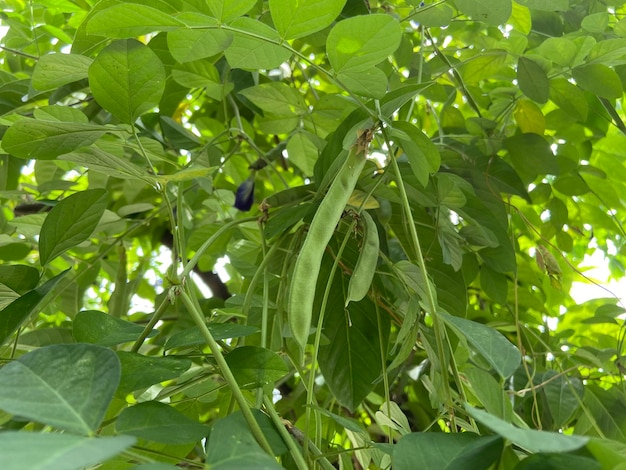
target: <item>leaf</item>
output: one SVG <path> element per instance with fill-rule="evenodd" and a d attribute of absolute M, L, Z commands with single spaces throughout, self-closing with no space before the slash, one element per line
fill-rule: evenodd
<path fill-rule="evenodd" d="M 219 340 L 235 338 L 247 336 L 258 332 L 260 330 L 257 327 L 249 325 L 243 325 L 232 323 L 214 323 L 207 325 L 211 333 L 215 340 Z M 195 346 L 200 345 L 205 345 L 206 341 L 203 336 L 198 327 L 193 327 L 171 335 L 168 339 L 164 347 L 165 350 Z"/>
<path fill-rule="evenodd" d="M 271 82 L 244 89 L 238 92 L 264 111 L 278 115 L 303 115 L 309 111 L 303 97 L 296 89 L 282 82 Z"/>
<path fill-rule="evenodd" d="M 533 181 L 540 175 L 550 174 L 554 175 L 558 174 L 560 170 L 555 156 L 553 153 L 547 140 L 536 134 L 531 133 L 529 134 L 519 134 L 505 139 L 504 146 L 509 152 L 512 165 L 518 172 L 524 182 L 529 183 Z"/>
<path fill-rule="evenodd" d="M 376 317 L 376 311 L 370 299 L 366 298 L 359 302 L 349 304 L 347 308 L 341 308 L 345 303 L 345 299 L 338 276 L 333 282 L 327 305 L 340 307 L 335 311 L 326 313 L 323 332 L 329 341 L 320 347 L 319 356 L 320 369 L 331 391 L 340 404 L 351 410 L 355 409 L 374 387 L 374 382 L 379 376 L 381 363 L 378 325 Z M 329 267 L 324 263 L 319 278 L 325 281 L 329 274 L 324 275 Z M 383 325 L 383 339 L 388 335 L 388 330 Z M 325 288 L 326 281 L 319 284 Z"/>
<path fill-rule="evenodd" d="M 503 448 L 503 440 L 496 436 L 480 436 L 470 433 L 449 434 L 445 433 L 411 433 L 402 437 L 393 448 L 392 461 L 394 470 L 410 470 L 418 468 L 449 470 L 488 470 L 499 457 Z"/>
<path fill-rule="evenodd" d="M 289 160 L 289 161 L 300 169 L 304 175 L 312 175 L 314 171 L 314 164 L 318 157 L 319 150 L 311 140 L 302 132 L 297 132 L 290 138 L 286 148 Z"/>
<path fill-rule="evenodd" d="M 570 66 L 573 64 L 577 51 L 577 47 L 575 43 L 569 39 L 560 37 L 550 37 L 541 43 L 538 49 L 542 56 L 561 66 Z"/>
<path fill-rule="evenodd" d="M 132 352 L 120 351 L 118 353 L 121 365 L 121 377 L 118 389 L 118 394 L 125 394 L 137 390 L 143 389 L 155 384 L 168 380 L 176 379 L 191 367 L 191 360 L 186 358 L 168 357 L 151 357 Z"/>
<path fill-rule="evenodd" d="M 583 89 L 603 98 L 612 99 L 621 98 L 623 94 L 622 82 L 616 72 L 604 64 L 590 64 L 577 67 L 572 70 L 572 75 L 577 84 Z"/>
<path fill-rule="evenodd" d="M 88 74 L 88 69 L 93 61 L 92 59 L 78 54 L 50 54 L 41 56 L 34 67 L 32 78 L 32 86 L 36 89 L 42 91 L 54 90 L 68 84 L 87 78 Z"/>
<path fill-rule="evenodd" d="M 256 0 L 208 0 L 208 5 L 210 10 L 220 23 L 228 22 L 245 14 L 255 5 Z"/>
<path fill-rule="evenodd" d="M 283 468 L 259 446 L 245 421 L 241 412 L 235 412 L 224 418 L 218 419 L 214 424 L 207 445 L 207 463 L 211 469 L 222 470 L 236 470 L 250 468 L 265 470 L 278 470 Z M 257 410 L 252 409 L 255 417 L 264 430 L 264 434 L 268 439 L 275 453 L 281 454 L 285 452 L 284 443 L 281 447 L 282 440 L 276 435 L 276 431 L 267 417 Z"/>
<path fill-rule="evenodd" d="M 539 103 L 546 103 L 549 97 L 550 82 L 546 73 L 541 66 L 531 59 L 523 56 L 518 59 L 517 74 L 517 78 L 520 89 L 529 98 Z"/>
<path fill-rule="evenodd" d="M 398 142 L 407 157 L 413 173 L 422 186 L 426 187 L 429 180 L 430 174 L 435 173 L 439 168 L 441 160 L 438 150 L 428 137 L 414 125 L 408 122 L 399 121 L 394 123 L 391 134 Z"/>
<path fill-rule="evenodd" d="M 272 69 L 279 66 L 291 57 L 291 51 L 278 45 L 280 38 L 275 30 L 261 22 L 247 17 L 243 17 L 234 21 L 231 26 L 243 32 L 235 33 L 232 43 L 225 51 L 225 55 L 228 62 L 232 68 L 240 68 L 248 70 L 261 69 Z M 256 38 L 260 37 L 265 39 Z"/>
<path fill-rule="evenodd" d="M 545 118 L 540 108 L 533 102 L 529 100 L 521 99 L 517 103 L 514 115 L 516 121 L 519 128 L 522 133 L 534 133 L 540 135 L 544 134 L 546 126 Z"/>
<path fill-rule="evenodd" d="M 3 284 L 19 294 L 23 294 L 30 290 L 35 288 L 39 282 L 40 274 L 38 270 L 31 266 L 23 265 L 9 265 L 5 264 L 0 266 L 0 284 Z"/>
<path fill-rule="evenodd" d="M 352 72 L 363 72 L 383 61 L 399 47 L 402 33 L 399 23 L 391 16 L 384 14 L 370 14 L 372 15 L 353 17 L 339 22 L 333 27 L 327 37 L 326 48 L 328 58 L 336 74 Z"/>
<path fill-rule="evenodd" d="M 140 336 L 144 329 L 142 326 L 117 318 L 100 311 L 92 310 L 80 311 L 76 316 L 72 324 L 74 338 L 79 342 L 98 344 L 102 346 L 111 346 L 134 341 Z M 148 337 L 154 336 L 157 332 L 154 329 Z"/>
<path fill-rule="evenodd" d="M 41 304 L 45 300 L 47 295 L 62 278 L 69 272 L 66 270 L 49 280 L 45 283 L 37 288 L 28 292 L 12 302 L 6 307 L 0 311 L 0 344 L 4 344 L 32 314 L 39 313 Z"/>
<path fill-rule="evenodd" d="M 330 25 L 341 12 L 347 0 L 269 0 L 269 8 L 275 27 L 283 39 L 294 39 L 312 34 L 325 28 Z"/>
<path fill-rule="evenodd" d="M 225 359 L 235 378 L 242 389 L 261 387 L 278 381 L 288 373 L 288 369 L 285 363 L 277 354 L 270 350 L 255 346 L 242 346 L 236 348 L 226 355 Z"/>
<path fill-rule="evenodd" d="M 546 397 L 549 410 L 554 422 L 554 427 L 558 429 L 563 428 L 578 409 L 582 400 L 584 393 L 584 387 L 580 379 L 573 377 L 566 377 L 562 376 L 555 378 L 557 374 L 555 371 L 548 371 L 542 376 L 542 381 L 546 382 L 543 388 Z"/>
<path fill-rule="evenodd" d="M 502 67 L 506 63 L 507 51 L 498 49 L 487 51 L 472 58 L 458 67 L 460 73 L 467 84 L 474 84 L 484 80 L 492 78 Z"/>
<path fill-rule="evenodd" d="M 470 406 L 466 404 L 465 407 L 468 413 L 475 419 L 495 432 L 502 437 L 511 441 L 518 446 L 530 452 L 542 452 L 557 453 L 574 451 L 585 445 L 589 440 L 589 438 L 576 435 L 568 435 L 557 433 L 518 428 L 482 410 Z"/>
<path fill-rule="evenodd" d="M 580 88 L 562 78 L 551 79 L 550 92 L 550 99 L 564 111 L 575 118 L 580 121 L 586 121 L 588 113 L 588 103 L 584 94 Z"/>
<path fill-rule="evenodd" d="M 112 130 L 102 126 L 82 123 L 72 123 L 53 121 L 43 121 L 27 118 L 18 121 L 7 130 L 2 141 L 2 146 L 5 151 L 19 158 L 38 159 L 53 159 L 60 155 L 71 152 L 77 148 L 90 145 L 103 135 Z"/>
<path fill-rule="evenodd" d="M 495 329 L 479 323 L 462 318 L 453 316 L 442 312 L 439 314 L 446 324 L 451 327 L 460 338 L 465 338 L 475 351 L 479 352 L 493 367 L 496 372 L 503 378 L 507 378 L 511 376 L 519 366 L 521 362 L 521 355 L 518 349 L 499 332 Z"/>
<path fill-rule="evenodd" d="M 99 346 L 84 344 L 72 344 L 68 345 L 54 345 L 41 348 L 24 355 L 0 369 L 0 408 L 9 413 L 33 420 L 71 432 L 86 435 L 93 435 L 100 425 L 118 384 L 120 376 L 120 364 L 114 352 Z"/>
<path fill-rule="evenodd" d="M 97 465 L 118 454 L 135 443 L 135 438 L 128 436 L 112 436 L 93 438 L 57 433 L 38 433 L 34 432 L 5 430 L 0 435 L 0 452 L 3 470 L 22 470 L 26 468 L 30 470 L 79 470 Z"/>
<path fill-rule="evenodd" d="M 100 105 L 114 116 L 124 123 L 131 124 L 142 114 L 158 105 L 165 87 L 165 69 L 162 62 L 152 50 L 135 39 L 128 39 L 113 42 L 101 51 L 89 69 L 89 82 L 94 98 Z"/>
<path fill-rule="evenodd" d="M 76 193 L 59 202 L 48 214 L 41 228 L 39 245 L 40 259 L 42 266 L 69 249 L 74 247 L 88 239 L 97 226 L 106 208 L 107 202 L 107 192 L 102 189 L 95 189 Z"/>
<path fill-rule="evenodd" d="M 386 95 L 388 88 L 387 77 L 383 71 L 376 67 L 374 67 L 368 70 L 355 72 L 353 71 L 342 72 L 337 75 L 337 79 L 349 90 L 353 93 L 359 95 L 378 99 L 382 99 Z"/>
<path fill-rule="evenodd" d="M 168 14 L 150 6 L 134 3 L 127 3 L 123 2 L 99 11 L 88 20 L 86 29 L 87 34 L 115 38 L 132 38 L 157 31 L 167 31 L 183 27 L 183 23 L 172 16 Z"/>
<path fill-rule="evenodd" d="M 214 56 L 224 51 L 231 43 L 234 35 L 229 31 L 225 31 L 221 29 L 212 29 L 218 25 L 218 21 L 213 18 L 195 14 L 194 21 L 189 25 L 200 29 L 181 29 L 170 31 L 167 35 L 167 42 L 169 50 L 172 55 L 177 62 L 182 63 L 199 60 Z"/>
<path fill-rule="evenodd" d="M 188 62 L 175 66 L 172 72 L 172 76 L 177 82 L 186 87 L 191 88 L 198 88 L 205 87 L 212 84 L 221 84 L 219 73 L 216 67 L 211 62 L 204 60 Z"/>
<path fill-rule="evenodd" d="M 200 441 L 209 433 L 209 428 L 189 418 L 171 406 L 155 401 L 149 401 L 134 405 L 125 409 L 120 413 L 115 426 L 118 433 L 132 435 L 150 441 L 172 444 L 182 444 Z"/>
<path fill-rule="evenodd" d="M 512 11 L 512 4 L 511 0 L 456 0 L 457 7 L 465 14 L 471 17 L 473 20 L 483 22 L 490 25 L 497 26 L 505 23 L 511 15 Z"/>
<path fill-rule="evenodd" d="M 58 160 L 66 160 L 85 167 L 91 170 L 96 171 L 109 176 L 124 179 L 138 180 L 150 184 L 154 184 L 154 178 L 149 175 L 147 171 L 125 159 L 95 146 L 93 147 L 85 148 L 62 155 Z"/>
<path fill-rule="evenodd" d="M 476 396 L 482 406 L 491 414 L 507 422 L 511 422 L 513 418 L 513 408 L 510 399 L 504 390 L 501 384 L 488 372 L 482 369 L 475 367 L 469 367 L 461 372 L 461 376 L 466 378 L 470 385 L 472 393 Z"/>

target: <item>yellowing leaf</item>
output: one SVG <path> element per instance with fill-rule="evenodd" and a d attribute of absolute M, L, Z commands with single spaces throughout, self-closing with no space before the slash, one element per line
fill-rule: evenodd
<path fill-rule="evenodd" d="M 514 112 L 514 117 L 522 133 L 533 133 L 543 135 L 545 130 L 545 118 L 539 107 L 533 102 L 529 100 L 520 100 L 517 104 L 516 108 Z"/>

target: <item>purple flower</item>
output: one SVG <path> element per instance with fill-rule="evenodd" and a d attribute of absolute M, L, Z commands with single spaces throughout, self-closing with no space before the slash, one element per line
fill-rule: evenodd
<path fill-rule="evenodd" d="M 245 211 L 246 212 L 250 210 L 253 204 L 254 200 L 254 176 L 252 175 L 247 179 L 237 188 L 235 200 L 234 207 L 241 211 Z"/>

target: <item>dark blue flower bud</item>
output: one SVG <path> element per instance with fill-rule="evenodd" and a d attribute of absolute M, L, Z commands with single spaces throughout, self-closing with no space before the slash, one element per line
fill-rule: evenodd
<path fill-rule="evenodd" d="M 253 205 L 254 199 L 254 176 L 251 176 L 247 179 L 237 188 L 235 200 L 234 207 L 241 211 L 249 211 Z"/>

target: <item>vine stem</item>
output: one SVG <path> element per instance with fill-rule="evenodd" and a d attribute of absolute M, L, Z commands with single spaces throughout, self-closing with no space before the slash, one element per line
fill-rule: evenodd
<path fill-rule="evenodd" d="M 437 311 L 437 304 L 432 284 L 430 283 L 419 239 L 415 225 L 410 205 L 400 170 L 395 157 L 392 151 L 392 147 L 385 127 L 381 125 L 381 130 L 386 144 L 389 151 L 391 164 L 396 177 L 397 184 L 399 189 L 404 211 L 407 218 L 412 242 L 414 247 L 418 265 L 423 280 L 424 280 L 428 306 L 433 322 L 433 329 L 435 333 L 437 352 L 441 366 L 442 381 L 446 404 L 449 413 L 451 430 L 456 433 L 455 415 L 452 402 L 452 397 L 449 383 L 446 376 L 448 372 L 448 362 L 444 347 L 444 338 L 446 334 L 445 327 L 442 323 Z"/>
<path fill-rule="evenodd" d="M 193 300 L 185 290 L 175 287 L 175 292 L 178 294 L 211 350 L 214 358 L 219 368 L 224 379 L 227 383 L 233 396 L 237 402 L 248 425 L 253 435 L 259 444 L 270 456 L 274 457 L 274 453 L 258 423 L 254 417 L 243 394 L 240 389 L 238 384 L 223 355 L 219 346 L 205 323 L 205 319 Z"/>
<path fill-rule="evenodd" d="M 270 398 L 266 395 L 263 399 L 265 407 L 278 432 L 289 450 L 295 463 L 299 470 L 308 470 L 309 467 L 300 449 L 285 427 L 280 417 L 276 411 Z"/>

